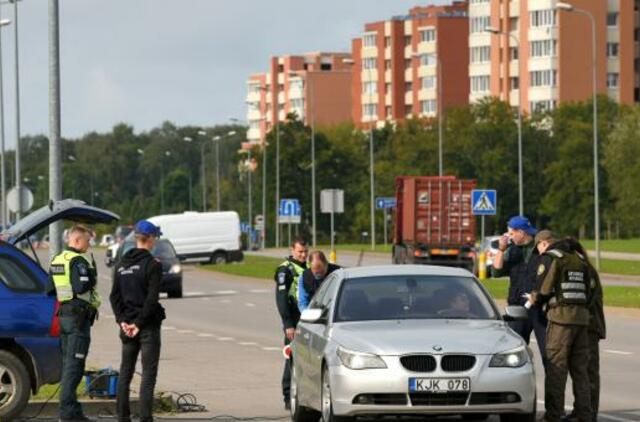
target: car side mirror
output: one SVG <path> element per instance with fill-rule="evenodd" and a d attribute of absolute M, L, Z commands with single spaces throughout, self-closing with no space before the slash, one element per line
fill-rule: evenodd
<path fill-rule="evenodd" d="M 503 318 L 506 321 L 511 321 L 524 320 L 528 319 L 528 314 L 526 308 L 522 306 L 507 306 L 504 313 Z"/>
<path fill-rule="evenodd" d="M 322 323 L 326 320 L 324 317 L 324 310 L 317 308 L 306 308 L 302 313 L 300 319 L 303 322 L 311 323 L 313 324 Z"/>

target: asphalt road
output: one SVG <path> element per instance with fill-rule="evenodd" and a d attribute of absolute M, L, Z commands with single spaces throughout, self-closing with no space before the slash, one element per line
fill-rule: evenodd
<path fill-rule="evenodd" d="M 207 409 L 205 413 L 178 416 L 187 419 L 225 415 L 265 419 L 287 420 L 287 413 L 283 410 L 280 385 L 283 362 L 281 351 L 282 337 L 279 318 L 275 309 L 272 281 L 232 276 L 203 270 L 195 266 L 186 268 L 184 276 L 185 297 L 181 299 L 162 299 L 168 316 L 163 327 L 163 343 L 157 391 L 180 393 L 192 392 Z M 640 368 L 640 338 L 636 335 L 640 321 L 640 311 L 607 309 L 609 338 L 601 344 L 602 354 L 601 360 L 603 383 L 601 421 L 640 421 L 640 402 L 637 391 Z M 119 367 L 120 346 L 115 323 L 106 299 L 111 284 L 109 272 L 102 264 L 102 253 L 98 250 L 96 257 L 100 267 L 100 290 L 105 299 L 101 317 L 94 328 L 89 363 L 92 368 Z M 538 369 L 539 398 L 543 398 L 543 372 Z M 569 392 L 566 403 L 573 403 Z M 138 382 L 136 378 L 133 386 L 135 391 Z M 543 409 L 543 403 L 539 402 L 539 409 Z"/>

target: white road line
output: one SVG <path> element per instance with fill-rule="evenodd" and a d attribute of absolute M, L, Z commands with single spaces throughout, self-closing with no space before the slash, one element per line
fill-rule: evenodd
<path fill-rule="evenodd" d="M 255 307 L 256 305 L 252 303 L 245 303 L 245 306 L 250 307 Z"/>
<path fill-rule="evenodd" d="M 273 290 L 265 289 L 253 289 L 248 292 L 253 293 L 268 293 L 272 291 Z"/>
<path fill-rule="evenodd" d="M 196 335 L 199 337 L 207 338 L 214 337 L 214 335 L 209 333 L 200 333 Z"/>
<path fill-rule="evenodd" d="M 629 355 L 633 355 L 633 353 L 631 352 L 622 351 L 609 349 L 605 349 L 604 352 L 612 354 L 623 355 L 627 356 Z"/>
<path fill-rule="evenodd" d="M 267 351 L 279 351 L 283 348 L 277 347 L 262 347 L 262 350 Z"/>
<path fill-rule="evenodd" d="M 192 330 L 178 330 L 177 332 L 181 334 L 189 334 L 196 333 Z"/>
<path fill-rule="evenodd" d="M 258 343 L 252 342 L 239 342 L 238 344 L 242 346 L 258 346 Z"/>
<path fill-rule="evenodd" d="M 204 301 L 208 301 L 211 299 L 208 297 L 204 297 L 202 298 L 200 299 Z"/>
<path fill-rule="evenodd" d="M 217 340 L 222 341 L 232 341 L 235 339 L 232 337 L 218 337 Z"/>
<path fill-rule="evenodd" d="M 162 328 L 161 329 L 165 331 L 176 330 L 176 327 L 170 326 L 162 326 Z"/>
<path fill-rule="evenodd" d="M 196 291 L 194 292 L 186 292 L 184 295 L 185 297 L 200 296 L 205 294 L 205 292 Z"/>
<path fill-rule="evenodd" d="M 224 295 L 230 295 L 237 294 L 238 292 L 234 290 L 218 290 L 220 291 L 215 291 L 215 294 Z"/>

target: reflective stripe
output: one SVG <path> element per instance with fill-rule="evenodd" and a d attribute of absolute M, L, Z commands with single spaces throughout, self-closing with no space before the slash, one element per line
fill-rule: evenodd
<path fill-rule="evenodd" d="M 81 276 L 80 279 L 80 281 L 87 282 L 89 281 L 89 277 L 87 276 Z"/>
<path fill-rule="evenodd" d="M 552 306 L 557 304 L 557 300 L 555 296 L 553 297 L 549 300 L 549 305 L 551 305 Z"/>
<path fill-rule="evenodd" d="M 586 290 L 586 286 L 582 283 L 578 283 L 564 282 L 566 283 L 561 283 L 561 286 L 563 290 L 580 290 L 584 291 Z"/>
<path fill-rule="evenodd" d="M 562 295 L 564 298 L 569 299 L 579 299 L 587 301 L 586 300 L 586 295 L 587 294 L 583 293 L 563 292 Z"/>
<path fill-rule="evenodd" d="M 560 258 L 562 258 L 564 256 L 563 253 L 558 250 L 554 249 L 553 250 L 549 250 L 548 253 L 552 254 L 557 257 Z"/>

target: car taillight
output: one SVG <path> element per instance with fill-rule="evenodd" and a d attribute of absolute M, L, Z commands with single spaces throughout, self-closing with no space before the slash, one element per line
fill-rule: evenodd
<path fill-rule="evenodd" d="M 60 303 L 56 299 L 54 310 L 54 312 L 49 332 L 50 336 L 55 337 L 59 337 L 60 335 L 60 325 L 59 321 L 58 312 L 60 307 Z"/>

